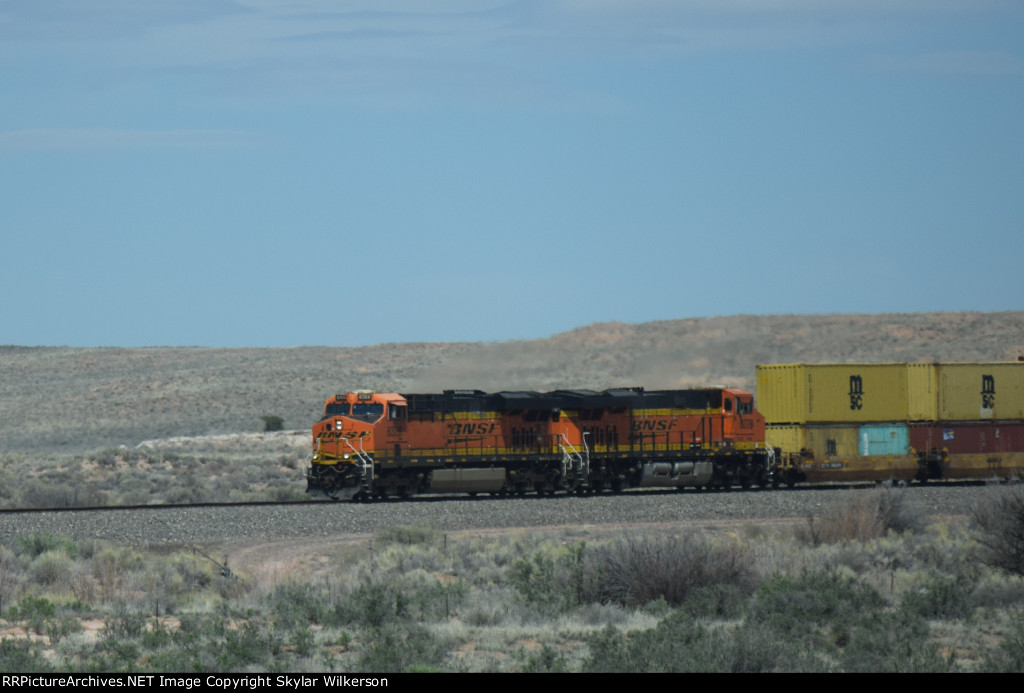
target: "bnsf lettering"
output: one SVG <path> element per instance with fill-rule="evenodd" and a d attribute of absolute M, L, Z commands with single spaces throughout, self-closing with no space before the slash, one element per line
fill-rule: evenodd
<path fill-rule="evenodd" d="M 321 435 L 325 438 L 354 439 L 366 437 L 370 435 L 370 431 L 347 431 L 343 432 L 333 431 L 327 431 Z"/>
<path fill-rule="evenodd" d="M 982 408 L 989 409 L 994 409 L 995 389 L 994 377 L 991 375 L 982 375 Z"/>
<path fill-rule="evenodd" d="M 455 436 L 478 435 L 493 435 L 498 427 L 498 423 L 451 423 L 449 426 L 449 435 Z"/>
<path fill-rule="evenodd" d="M 862 409 L 864 392 L 863 387 L 862 376 L 854 375 L 849 378 L 850 389 L 849 393 L 851 410 L 858 410 Z"/>
<path fill-rule="evenodd" d="M 632 422 L 632 432 L 664 432 L 675 428 L 678 422 L 674 420 L 641 420 Z"/>

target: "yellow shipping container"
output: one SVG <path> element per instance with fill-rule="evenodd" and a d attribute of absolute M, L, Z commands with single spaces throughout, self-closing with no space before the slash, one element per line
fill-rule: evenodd
<path fill-rule="evenodd" d="M 803 385 L 804 377 L 802 364 L 756 365 L 756 408 L 763 415 L 767 424 L 801 424 L 806 422 L 806 389 Z"/>
<path fill-rule="evenodd" d="M 804 366 L 807 394 L 807 422 L 855 422 L 907 420 L 908 406 L 906 383 L 906 364 L 818 364 Z"/>
<path fill-rule="evenodd" d="M 859 424 L 840 426 L 808 426 L 804 429 L 806 438 L 806 447 L 812 451 L 815 459 L 820 460 L 831 458 L 851 458 L 859 456 Z"/>
<path fill-rule="evenodd" d="M 797 454 L 806 447 L 806 445 L 803 427 L 798 426 L 778 425 L 771 425 L 766 427 L 766 442 L 770 447 L 779 448 L 785 453 Z"/>
<path fill-rule="evenodd" d="M 1024 420 L 1024 362 L 1003 362 L 999 363 L 944 363 L 938 365 L 938 415 L 940 420 L 953 421 L 996 420 Z"/>
<path fill-rule="evenodd" d="M 936 408 L 934 365 L 927 364 L 883 363 L 879 364 L 818 364 L 762 365 L 757 367 L 757 407 L 769 423 L 847 423 L 934 420 Z"/>
<path fill-rule="evenodd" d="M 906 364 L 907 376 L 908 411 L 907 421 L 934 421 L 938 419 L 938 372 L 935 364 L 910 363 Z"/>

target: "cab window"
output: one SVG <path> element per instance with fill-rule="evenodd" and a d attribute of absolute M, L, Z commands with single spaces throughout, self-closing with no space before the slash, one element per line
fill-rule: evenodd
<path fill-rule="evenodd" d="M 375 421 L 381 417 L 384 413 L 384 405 L 379 403 L 357 403 L 352 405 L 352 417 L 363 421 L 370 422 Z"/>

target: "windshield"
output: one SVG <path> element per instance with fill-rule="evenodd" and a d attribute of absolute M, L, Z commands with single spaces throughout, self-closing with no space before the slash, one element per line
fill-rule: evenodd
<path fill-rule="evenodd" d="M 384 405 L 379 403 L 354 403 L 351 416 L 353 418 L 368 422 L 375 421 L 383 416 L 384 412 Z"/>

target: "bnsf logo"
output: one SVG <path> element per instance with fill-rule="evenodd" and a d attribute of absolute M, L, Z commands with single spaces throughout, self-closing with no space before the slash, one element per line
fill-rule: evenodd
<path fill-rule="evenodd" d="M 632 422 L 632 432 L 663 432 L 671 430 L 677 425 L 677 421 L 673 420 L 641 420 Z"/>
<path fill-rule="evenodd" d="M 849 393 L 851 410 L 858 410 L 862 409 L 864 392 L 862 378 L 858 375 L 852 375 L 849 379 L 849 385 L 850 389 Z"/>
<path fill-rule="evenodd" d="M 321 435 L 325 438 L 352 439 L 362 438 L 370 435 L 371 431 L 347 431 L 343 432 L 335 431 L 326 431 Z"/>
<path fill-rule="evenodd" d="M 451 423 L 449 426 L 449 435 L 457 436 L 474 435 L 488 435 L 493 434 L 498 427 L 498 423 Z"/>

